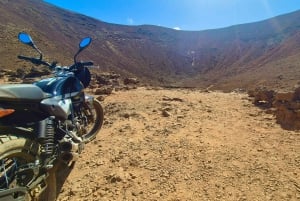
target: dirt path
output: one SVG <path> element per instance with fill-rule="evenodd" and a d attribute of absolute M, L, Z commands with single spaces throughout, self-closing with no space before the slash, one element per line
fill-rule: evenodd
<path fill-rule="evenodd" d="M 72 200 L 76 201 L 107 200 L 166 200 L 170 201 L 205 200 L 300 200 L 300 132 L 282 130 L 276 123 L 272 115 L 265 113 L 251 104 L 246 94 L 212 92 L 208 93 L 186 90 L 148 90 L 143 87 L 132 91 L 117 92 L 106 98 L 103 104 L 106 112 L 105 125 L 95 141 L 89 144 L 81 155 L 74 169 L 66 182 L 58 200 L 63 201 Z"/>

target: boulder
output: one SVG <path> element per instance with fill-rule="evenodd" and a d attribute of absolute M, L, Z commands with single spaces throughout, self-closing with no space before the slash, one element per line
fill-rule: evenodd
<path fill-rule="evenodd" d="M 275 91 L 271 90 L 262 89 L 258 89 L 253 91 L 252 91 L 248 93 L 250 97 L 254 97 L 254 103 L 257 107 L 258 106 L 265 108 L 271 108 L 274 100 L 275 95 Z"/>
<path fill-rule="evenodd" d="M 124 85 L 128 85 L 133 84 L 134 85 L 139 83 L 139 80 L 136 78 L 125 78 L 124 81 Z"/>
<path fill-rule="evenodd" d="M 252 91 L 248 92 L 249 96 L 254 98 L 254 103 L 255 105 L 265 109 L 267 108 L 269 109 L 273 107 L 272 112 L 276 117 L 276 121 L 280 124 L 282 128 L 290 130 L 300 130 L 300 88 L 296 88 L 294 92 L 276 92 L 272 90 L 265 90 L 267 89 Z"/>

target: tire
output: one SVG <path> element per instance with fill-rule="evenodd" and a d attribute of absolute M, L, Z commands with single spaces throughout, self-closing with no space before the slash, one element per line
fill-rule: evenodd
<path fill-rule="evenodd" d="M 53 168 L 49 170 L 48 174 L 49 174 L 46 180 L 47 188 L 45 190 L 41 195 L 39 199 L 39 201 L 55 201 L 57 197 L 59 192 L 57 190 L 57 181 L 56 172 L 56 168 Z"/>
<path fill-rule="evenodd" d="M 34 163 L 39 150 L 39 144 L 29 139 L 22 136 L 12 135 L 0 135 L 0 189 L 11 189 L 17 187 L 22 187 L 26 186 L 26 182 L 22 179 L 23 184 L 20 183 L 14 176 L 16 172 L 14 168 L 19 167 L 28 163 Z M 52 188 L 57 184 L 51 178 L 55 177 L 55 172 L 51 173 L 50 171 L 49 176 L 46 180 L 47 187 L 39 199 L 32 199 L 28 191 L 25 193 L 15 193 L 13 196 L 19 200 L 31 201 L 32 200 L 54 201 L 56 194 L 56 188 Z M 35 175 L 30 173 L 30 171 L 22 174 L 22 178 L 25 177 L 25 181 L 29 181 L 35 178 Z M 12 197 L 0 197 L 0 199 L 8 200 Z"/>
<path fill-rule="evenodd" d="M 93 104 L 93 108 L 89 108 L 89 114 L 90 112 L 92 116 L 89 121 L 87 128 L 87 133 L 82 136 L 83 140 L 85 143 L 89 142 L 94 139 L 100 130 L 103 124 L 104 114 L 103 109 L 99 101 L 95 99 L 94 98 Z"/>

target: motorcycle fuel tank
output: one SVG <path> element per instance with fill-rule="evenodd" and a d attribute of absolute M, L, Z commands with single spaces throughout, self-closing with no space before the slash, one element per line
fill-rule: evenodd
<path fill-rule="evenodd" d="M 54 96 L 62 96 L 62 98 L 71 97 L 72 97 L 72 93 L 76 93 L 74 94 L 81 92 L 84 88 L 84 87 L 80 81 L 75 77 L 55 77 L 51 78 L 47 78 L 35 83 L 34 84 L 39 87 L 45 92 L 53 95 Z"/>
<path fill-rule="evenodd" d="M 43 91 L 47 93 L 52 94 L 52 97 L 41 101 L 41 107 L 45 110 L 51 115 L 58 117 L 59 119 L 66 120 L 71 113 L 73 101 L 74 99 L 78 99 L 82 96 L 83 92 L 82 92 L 84 88 L 80 81 L 75 77 L 55 77 L 53 78 L 44 79 L 40 81 L 35 83 L 35 85 L 40 87 Z"/>

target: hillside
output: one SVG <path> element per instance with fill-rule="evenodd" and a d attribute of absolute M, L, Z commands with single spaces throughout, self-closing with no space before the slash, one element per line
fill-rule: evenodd
<path fill-rule="evenodd" d="M 31 34 L 37 45 L 49 60 L 57 60 L 65 65 L 72 63 L 73 55 L 76 51 L 78 40 L 87 35 L 93 37 L 93 44 L 82 56 L 82 58 L 93 60 L 95 64 L 100 66 L 100 71 L 115 71 L 124 75 L 136 76 L 146 83 L 165 85 L 201 87 L 213 86 L 218 89 L 253 88 L 259 86 L 265 86 L 280 89 L 291 89 L 298 83 L 300 56 L 300 11 L 259 22 L 241 25 L 220 29 L 200 31 L 181 31 L 155 26 L 125 26 L 106 23 L 92 18 L 55 7 L 40 0 L 0 0 L 0 41 L 2 45 L 0 49 L 1 60 L 0 67 L 14 69 L 24 67 L 24 63 L 17 61 L 16 55 L 28 53 L 28 47 L 25 47 L 18 42 L 16 37 L 19 31 L 26 31 Z"/>

